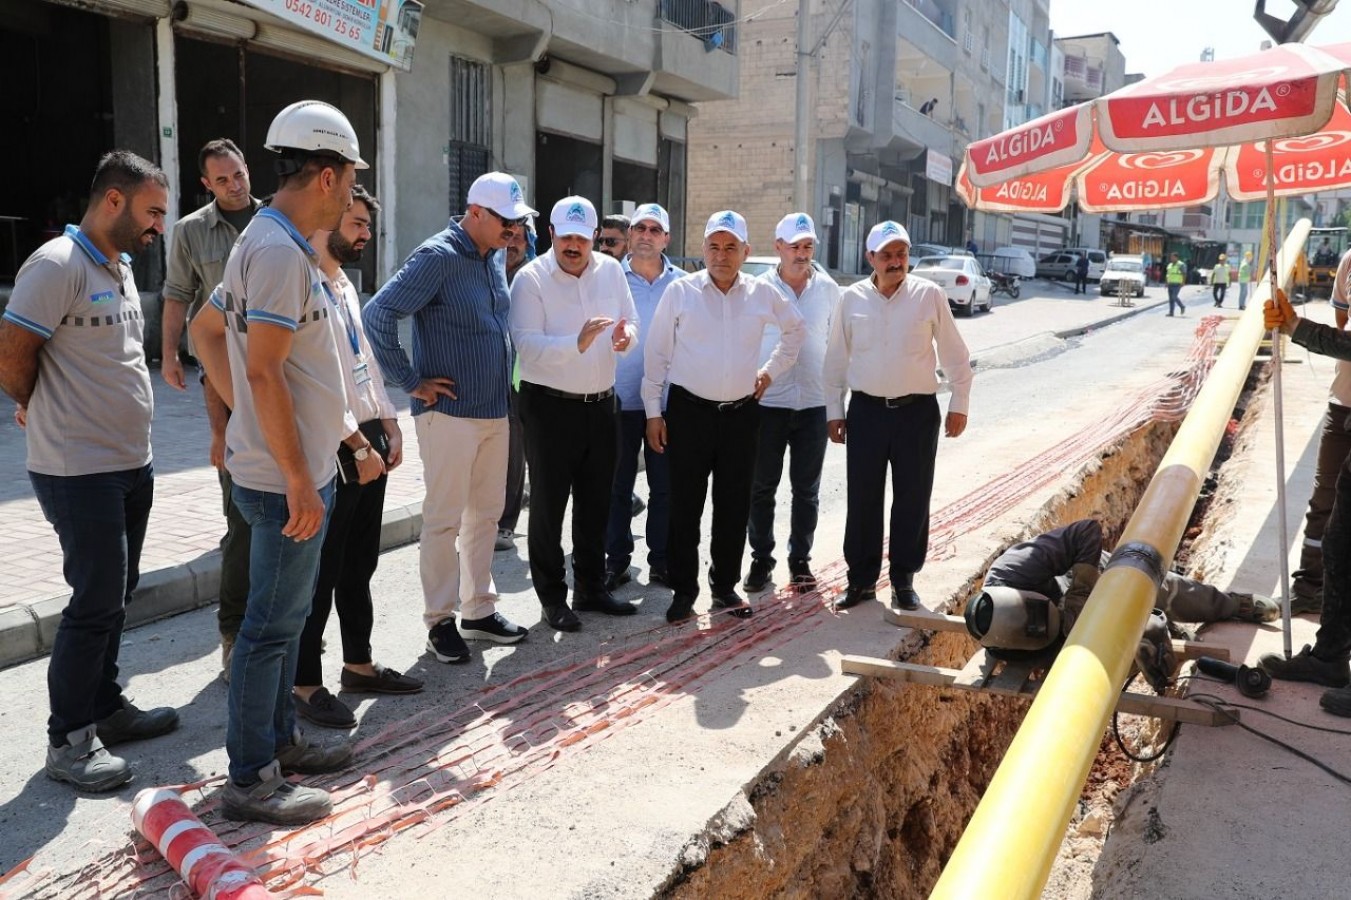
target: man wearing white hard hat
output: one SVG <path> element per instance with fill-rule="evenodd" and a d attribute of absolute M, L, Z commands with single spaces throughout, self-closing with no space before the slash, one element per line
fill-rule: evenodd
<path fill-rule="evenodd" d="M 629 616 L 638 610 L 632 604 L 617 600 L 606 587 L 604 540 L 617 451 L 617 405 L 614 388 L 617 357 L 629 352 L 638 332 L 637 316 L 620 263 L 593 248 L 599 222 L 593 205 L 581 196 L 560 199 L 550 214 L 551 249 L 522 269 L 512 283 L 510 321 L 520 360 L 520 406 L 532 492 L 528 538 L 531 578 L 547 624 L 559 631 L 574 631 L 582 626 L 577 611 Z M 573 605 L 569 609 L 561 526 L 570 497 L 572 504 Z"/>
<path fill-rule="evenodd" d="M 972 374 L 968 350 L 956 327 L 944 291 L 934 283 L 907 273 L 911 239 L 903 225 L 887 220 L 871 229 L 865 246 L 874 275 L 844 289 L 831 329 L 824 369 L 829 438 L 847 447 L 847 511 L 844 552 L 848 570 L 848 587 L 836 608 L 848 608 L 875 598 L 882 561 L 884 498 L 889 467 L 892 487 L 888 553 L 893 606 L 911 611 L 921 605 L 912 580 L 923 564 L 928 545 L 929 508 L 940 423 L 936 367 L 941 364 L 951 390 L 944 434 L 953 439 L 965 430 Z M 845 392 L 851 394 L 846 415 Z"/>
<path fill-rule="evenodd" d="M 490 569 L 504 503 L 509 455 L 508 403 L 514 351 L 509 331 L 505 248 L 533 214 L 516 179 L 505 173 L 493 172 L 479 177 L 469 188 L 465 215 L 422 243 L 363 309 L 363 322 L 383 373 L 409 394 L 426 484 L 419 558 L 428 649 L 441 663 L 466 663 L 471 656 L 465 638 L 511 645 L 525 638 L 528 630 L 507 620 L 496 608 L 497 594 Z M 412 360 L 400 343 L 399 319 L 413 318 Z"/>
<path fill-rule="evenodd" d="M 616 374 L 616 391 L 620 406 L 619 452 L 606 535 L 607 587 L 612 591 L 632 581 L 630 566 L 635 548 L 633 500 L 640 455 L 643 459 L 648 491 L 645 527 L 649 584 L 667 584 L 667 545 L 669 525 L 669 475 L 666 457 L 645 445 L 646 417 L 641 396 L 643 372 L 643 344 L 648 328 L 640 328 L 637 346 L 619 359 Z M 671 263 L 665 252 L 670 239 L 669 213 L 657 203 L 646 203 L 636 208 L 629 227 L 629 255 L 621 262 L 640 322 L 650 323 L 666 286 L 686 274 Z"/>
<path fill-rule="evenodd" d="M 675 595 L 665 617 L 672 623 L 691 619 L 698 592 L 700 526 L 711 475 L 713 504 L 709 580 L 713 607 L 744 619 L 753 613 L 750 604 L 735 591 L 741 575 L 759 425 L 759 398 L 794 365 L 805 336 L 805 324 L 796 308 L 770 285 L 740 273 L 749 250 L 745 219 L 733 210 L 714 213 L 704 229 L 704 270 L 671 283 L 662 295 L 647 335 L 642 397 L 647 417 L 647 441 L 655 452 L 669 454 L 671 507 L 668 546 L 668 582 Z M 760 349 L 767 327 L 777 326 L 781 337 L 765 362 L 760 362 Z"/>
<path fill-rule="evenodd" d="M 760 279 L 775 288 L 803 315 L 807 334 L 795 365 L 766 391 L 761 400 L 759 443 L 748 528 L 752 560 L 743 588 L 755 593 L 768 587 L 776 564 L 774 529 L 775 496 L 783 473 L 785 453 L 789 456 L 789 477 L 792 495 L 787 559 L 791 586 L 800 593 L 816 589 L 816 580 L 809 563 L 819 511 L 819 487 L 827 444 L 825 396 L 822 375 L 831 319 L 840 297 L 839 287 L 829 275 L 812 265 L 817 239 L 813 219 L 803 211 L 783 216 L 775 230 L 775 247 L 780 263 Z M 778 340 L 778 330 L 772 326 L 766 330 L 761 349 L 761 362 L 767 361 Z"/>
<path fill-rule="evenodd" d="M 265 146 L 277 154 L 278 189 L 271 203 L 250 221 L 231 252 L 221 287 L 192 322 L 192 336 L 207 375 L 233 413 L 226 428 L 226 465 L 233 480 L 233 502 L 251 527 L 249 595 L 231 660 L 226 741 L 230 775 L 222 794 L 222 812 L 229 818 L 288 825 L 306 823 L 330 814 L 331 802 L 325 791 L 289 784 L 286 774 L 331 772 L 345 768 L 352 755 L 351 743 L 312 744 L 298 732 L 292 695 L 300 637 L 311 606 L 335 481 L 335 449 L 341 441 L 353 451 L 362 484 L 377 479 L 386 469 L 352 415 L 334 329 L 335 304 L 307 235 L 337 229 L 351 202 L 356 168 L 365 168 L 353 127 L 338 109 L 317 101 L 302 101 L 283 109 L 270 125 Z"/>

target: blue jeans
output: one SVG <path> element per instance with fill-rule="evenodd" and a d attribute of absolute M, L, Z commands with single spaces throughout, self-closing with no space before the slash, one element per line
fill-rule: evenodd
<path fill-rule="evenodd" d="M 1182 285 L 1178 284 L 1168 284 L 1167 287 L 1169 306 L 1169 315 L 1173 315 L 1174 311 L 1174 305 L 1185 314 L 1185 308 L 1180 299 L 1180 292 Z"/>
<path fill-rule="evenodd" d="M 301 634 L 310 612 L 324 539 L 335 491 L 332 479 L 318 490 L 327 510 L 323 529 L 309 540 L 298 542 L 280 534 L 290 516 L 286 495 L 249 489 L 235 482 L 232 496 L 239 511 L 251 528 L 249 593 L 244 617 L 233 652 L 228 697 L 228 719 L 226 739 L 230 778 L 240 786 L 258 782 L 258 771 L 273 761 L 278 750 L 290 744 L 296 722 L 291 690 L 294 685 Z"/>
<path fill-rule="evenodd" d="M 632 530 L 632 496 L 637 477 L 639 453 L 643 455 L 649 490 L 646 526 L 649 569 L 666 570 L 666 552 L 669 527 L 669 476 L 667 456 L 653 452 L 645 440 L 646 416 L 643 410 L 623 410 L 619 416 L 619 450 L 606 533 L 606 572 L 622 572 L 628 570 L 636 542 Z"/>
<path fill-rule="evenodd" d="M 48 735 L 54 745 L 64 745 L 68 734 L 113 714 L 121 707 L 121 689 L 117 682 L 120 641 L 125 621 L 125 608 L 139 580 L 139 563 L 153 497 L 154 478 L 152 465 L 136 469 L 80 476 L 56 476 L 28 473 L 45 518 L 57 532 L 63 554 L 63 573 L 73 592 L 55 636 L 48 671 L 49 705 Z"/>
<path fill-rule="evenodd" d="M 790 453 L 789 474 L 792 495 L 788 555 L 790 562 L 807 562 L 810 558 L 819 511 L 819 486 L 828 441 L 825 406 L 794 410 L 761 406 L 759 431 L 759 447 L 752 490 L 752 502 L 748 524 L 748 536 L 753 558 L 774 567 L 774 517 L 776 494 L 782 475 L 785 451 Z"/>

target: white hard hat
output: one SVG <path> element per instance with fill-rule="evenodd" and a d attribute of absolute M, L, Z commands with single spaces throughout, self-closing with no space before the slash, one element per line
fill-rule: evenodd
<path fill-rule="evenodd" d="M 325 152 L 334 154 L 354 164 L 357 169 L 368 169 L 368 165 L 360 156 L 358 138 L 350 122 L 340 110 L 322 101 L 306 100 L 291 104 L 278 113 L 270 125 L 265 142 L 266 149 L 276 152 L 291 149 L 312 153 Z"/>

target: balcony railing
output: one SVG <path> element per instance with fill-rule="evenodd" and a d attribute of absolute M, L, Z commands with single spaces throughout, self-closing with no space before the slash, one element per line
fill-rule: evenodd
<path fill-rule="evenodd" d="M 660 15 L 663 20 L 703 40 L 708 50 L 720 50 L 735 55 L 737 46 L 736 15 L 721 4 L 710 0 L 660 0 Z"/>
<path fill-rule="evenodd" d="M 906 3 L 912 7 L 942 31 L 955 40 L 956 36 L 955 20 L 951 14 L 940 6 L 933 0 L 905 0 Z"/>

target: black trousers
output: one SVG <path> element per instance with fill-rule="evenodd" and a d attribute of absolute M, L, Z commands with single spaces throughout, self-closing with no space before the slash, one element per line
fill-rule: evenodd
<path fill-rule="evenodd" d="M 731 591 L 740 579 L 745 546 L 758 441 L 760 412 L 758 403 L 752 400 L 734 409 L 705 405 L 683 388 L 672 385 L 666 413 L 670 483 L 670 525 L 667 549 L 668 581 L 675 595 L 696 598 L 699 593 L 698 577 L 700 528 L 711 475 L 713 500 L 709 582 L 715 592 Z"/>
<path fill-rule="evenodd" d="M 508 397 L 509 444 L 505 502 L 502 515 L 498 524 L 499 530 L 515 532 L 523 504 L 526 475 L 526 466 L 523 431 L 519 411 L 519 401 L 517 391 L 509 388 Z"/>
<path fill-rule="evenodd" d="M 383 509 L 388 478 L 383 474 L 379 479 L 364 485 L 354 482 L 336 482 L 334 501 L 323 543 L 312 607 L 301 635 L 295 683 L 301 686 L 323 685 L 321 658 L 323 636 L 331 610 L 336 606 L 338 611 L 344 663 L 365 664 L 372 662 L 370 642 L 374 618 L 370 582 L 378 566 Z M 360 429 L 384 457 L 388 455 L 388 442 L 380 420 L 372 420 L 361 425 Z"/>
<path fill-rule="evenodd" d="M 605 578 L 605 535 L 617 457 L 618 433 L 618 405 L 616 397 L 592 403 L 552 396 L 530 383 L 522 381 L 519 402 L 531 488 L 527 545 L 533 587 L 543 605 L 566 603 L 567 589 L 561 529 L 569 496 L 572 500 L 573 589 L 601 589 Z"/>
<path fill-rule="evenodd" d="M 882 401 L 853 393 L 846 416 L 847 511 L 844 546 L 849 586 L 872 588 L 881 573 L 885 492 L 888 465 L 891 469 L 892 495 L 888 554 L 890 579 L 920 571 L 927 553 L 930 501 L 941 416 L 936 398 L 926 394 L 896 408 L 888 408 Z"/>
<path fill-rule="evenodd" d="M 222 489 L 223 509 L 227 525 L 226 533 L 221 540 L 221 568 L 219 592 L 218 625 L 221 635 L 233 638 L 237 635 L 244 617 L 249 588 L 250 544 L 251 528 L 235 506 L 232 497 L 233 485 L 230 475 L 225 469 L 220 469 L 217 476 Z"/>

